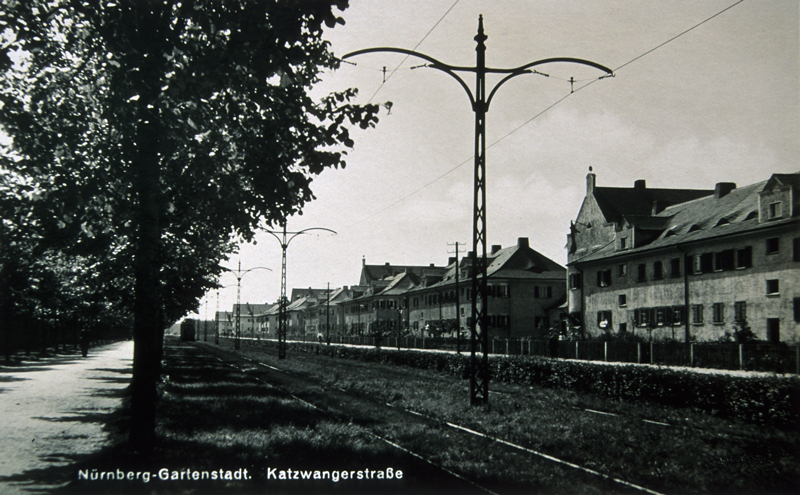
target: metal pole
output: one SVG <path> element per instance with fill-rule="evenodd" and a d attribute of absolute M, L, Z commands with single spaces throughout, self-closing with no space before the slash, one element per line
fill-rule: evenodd
<path fill-rule="evenodd" d="M 279 359 L 286 359 L 286 318 L 287 314 L 286 285 L 286 258 L 288 245 L 287 238 L 286 224 L 284 221 L 283 230 L 283 235 L 281 243 L 282 251 L 281 278 L 280 303 L 279 308 L 279 320 L 278 343 L 278 355 Z"/>
<path fill-rule="evenodd" d="M 286 225 L 284 221 L 281 238 L 276 232 L 268 230 L 265 231 L 277 239 L 281 246 L 282 250 L 281 279 L 281 292 L 279 306 L 278 350 L 278 359 L 286 359 L 287 310 L 288 301 L 286 295 L 286 262 L 287 250 L 290 242 L 299 235 L 312 230 L 323 230 L 336 234 L 336 232 L 330 229 L 318 227 L 314 227 L 294 232 L 287 232 Z"/>
<path fill-rule="evenodd" d="M 472 276 L 472 317 L 469 325 L 471 334 L 470 398 L 473 405 L 488 403 L 488 384 L 489 380 L 488 365 L 487 287 L 486 240 L 485 140 L 485 117 L 493 96 L 502 84 L 519 75 L 537 73 L 530 68 L 543 64 L 557 62 L 576 63 L 593 67 L 606 72 L 605 78 L 614 74 L 612 70 L 599 64 L 581 59 L 561 57 L 538 60 L 516 68 L 508 69 L 486 68 L 485 63 L 485 42 L 487 38 L 483 30 L 483 18 L 479 16 L 478 34 L 474 38 L 476 42 L 477 62 L 476 67 L 462 67 L 445 64 L 429 56 L 410 50 L 398 48 L 370 48 L 354 51 L 343 56 L 344 59 L 361 54 L 379 52 L 393 52 L 421 58 L 429 62 L 429 67 L 442 71 L 456 79 L 469 96 L 475 115 L 475 152 L 473 225 Z M 485 76 L 487 72 L 497 74 L 506 74 L 486 96 Z M 463 79 L 455 72 L 464 72 L 476 72 L 476 90 L 474 96 Z"/>
<path fill-rule="evenodd" d="M 236 318 L 235 323 L 235 349 L 240 349 L 240 288 L 241 276 L 237 274 L 237 302 L 235 310 L 235 314 Z M 238 273 L 241 274 L 241 263 L 239 260 L 238 267 Z"/>
<path fill-rule="evenodd" d="M 330 345 L 330 287 L 330 282 L 327 285 L 327 291 L 326 314 L 326 339 L 327 345 Z"/>

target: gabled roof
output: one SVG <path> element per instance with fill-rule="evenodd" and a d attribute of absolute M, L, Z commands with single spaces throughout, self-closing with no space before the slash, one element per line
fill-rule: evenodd
<path fill-rule="evenodd" d="M 527 238 L 519 238 L 517 245 L 498 250 L 491 254 L 486 253 L 490 264 L 487 268 L 487 277 L 497 279 L 522 279 L 543 280 L 564 279 L 566 275 L 566 268 L 548 258 L 529 247 Z M 452 263 L 447 268 L 447 272 L 441 281 L 428 287 L 440 287 L 454 285 L 456 264 Z M 459 269 L 471 265 L 471 258 L 465 257 L 459 264 Z M 426 287 L 419 287 L 412 290 L 422 292 Z M 472 278 L 461 278 L 460 283 Z"/>
<path fill-rule="evenodd" d="M 626 224 L 644 230 L 660 232 L 651 242 L 619 252 L 613 242 L 606 245 L 594 252 L 571 261 L 571 263 L 592 261 L 639 252 L 751 231 L 797 221 L 797 216 L 765 222 L 759 222 L 759 194 L 777 185 L 800 189 L 800 172 L 793 174 L 773 174 L 770 179 L 739 188 L 732 184 L 728 184 L 724 191 L 669 206 L 655 215 L 631 216 L 625 217 Z"/>
<path fill-rule="evenodd" d="M 630 217 L 652 216 L 653 206 L 655 202 L 662 208 L 672 205 L 683 203 L 714 194 L 714 190 L 670 189 L 649 189 L 643 186 L 639 187 L 626 188 L 606 187 L 595 187 L 593 193 L 599 207 L 608 222 L 618 222 Z"/>
<path fill-rule="evenodd" d="M 240 308 L 240 315 L 248 315 L 252 313 L 254 315 L 263 315 L 268 311 L 271 306 L 270 304 L 257 304 L 243 303 L 239 304 Z M 236 310 L 237 304 L 233 304 L 232 313 L 235 314 Z"/>
<path fill-rule="evenodd" d="M 359 285 L 370 285 L 379 280 L 384 280 L 391 279 L 400 274 L 405 272 L 410 273 L 418 277 L 422 277 L 434 275 L 440 275 L 445 271 L 445 267 L 439 267 L 432 265 L 425 266 L 403 265 L 394 265 L 387 263 L 383 265 L 368 265 L 364 262 L 362 265 L 362 271 Z"/>

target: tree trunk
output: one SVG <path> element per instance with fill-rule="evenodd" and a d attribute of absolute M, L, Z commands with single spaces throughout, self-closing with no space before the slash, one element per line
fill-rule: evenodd
<path fill-rule="evenodd" d="M 162 325 L 160 307 L 162 303 L 160 296 L 159 265 L 160 230 L 159 225 L 159 192 L 160 188 L 158 147 L 159 139 L 157 113 L 147 107 L 146 100 L 141 107 L 143 114 L 138 126 L 137 135 L 138 156 L 134 166 L 134 181 L 138 202 L 138 233 L 136 257 L 134 264 L 135 283 L 134 306 L 134 349 L 133 376 L 131 388 L 131 419 L 129 443 L 132 449 L 140 453 L 148 453 L 153 449 L 155 438 L 155 419 L 157 392 L 156 388 L 160 373 L 161 350 L 159 338 Z"/>

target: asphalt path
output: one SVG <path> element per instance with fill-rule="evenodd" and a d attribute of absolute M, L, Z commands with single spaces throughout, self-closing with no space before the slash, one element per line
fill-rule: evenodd
<path fill-rule="evenodd" d="M 85 359 L 77 351 L 27 362 L 14 366 L 0 366 L 0 494 L 26 494 L 47 491 L 63 486 L 77 476 L 74 466 L 112 444 L 115 440 L 108 427 L 113 415 L 119 408 L 131 377 L 133 341 L 124 341 L 92 348 Z"/>

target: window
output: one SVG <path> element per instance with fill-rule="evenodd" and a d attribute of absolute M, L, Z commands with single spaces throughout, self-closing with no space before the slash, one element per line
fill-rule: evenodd
<path fill-rule="evenodd" d="M 672 325 L 682 325 L 684 322 L 684 306 L 672 306 Z"/>
<path fill-rule="evenodd" d="M 704 253 L 700 255 L 700 273 L 710 273 L 713 269 L 713 253 Z"/>
<path fill-rule="evenodd" d="M 766 281 L 766 291 L 767 295 L 778 295 L 779 293 L 779 280 L 777 279 L 771 279 Z"/>
<path fill-rule="evenodd" d="M 715 252 L 714 259 L 714 271 L 725 271 L 734 269 L 735 253 L 736 252 L 732 249 L 716 253 Z"/>
<path fill-rule="evenodd" d="M 620 323 L 619 326 L 619 333 L 621 334 L 625 334 L 627 331 L 627 323 Z"/>
<path fill-rule="evenodd" d="M 679 278 L 681 275 L 680 262 L 680 258 L 674 258 L 670 260 L 670 278 Z"/>
<path fill-rule="evenodd" d="M 744 248 L 736 250 L 736 268 L 739 269 L 749 268 L 752 267 L 752 247 L 749 246 Z"/>
<path fill-rule="evenodd" d="M 768 218 L 771 219 L 780 218 L 782 215 L 782 202 L 775 202 L 768 205 Z"/>
<path fill-rule="evenodd" d="M 549 324 L 549 321 L 547 316 L 536 316 L 535 319 L 535 328 L 540 329 L 544 329 L 548 328 Z"/>
<path fill-rule="evenodd" d="M 691 306 L 692 318 L 692 323 L 698 325 L 702 325 L 704 322 L 704 313 L 702 304 L 696 304 Z"/>
<path fill-rule="evenodd" d="M 793 261 L 797 262 L 800 261 L 800 237 L 793 239 Z"/>
<path fill-rule="evenodd" d="M 627 247 L 627 239 L 626 237 L 622 237 L 620 240 L 620 249 L 626 249 Z"/>
<path fill-rule="evenodd" d="M 657 326 L 662 326 L 671 324 L 671 308 L 663 307 L 655 308 L 655 316 L 654 321 Z"/>
<path fill-rule="evenodd" d="M 653 278 L 656 280 L 661 280 L 663 277 L 663 265 L 662 261 L 657 261 L 655 262 L 654 263 L 654 271 Z"/>
<path fill-rule="evenodd" d="M 779 252 L 779 240 L 780 239 L 777 237 L 766 239 L 766 254 L 775 254 Z"/>
<path fill-rule="evenodd" d="M 638 267 L 637 280 L 638 282 L 642 282 L 646 281 L 646 264 L 639 264 Z"/>
<path fill-rule="evenodd" d="M 625 307 L 627 304 L 627 298 L 626 294 L 619 294 L 618 299 L 620 308 L 621 307 Z"/>
<path fill-rule="evenodd" d="M 800 322 L 800 297 L 796 297 L 793 299 L 793 303 L 794 321 L 796 322 Z"/>
<path fill-rule="evenodd" d="M 724 322 L 724 303 L 714 303 L 712 309 L 713 307 L 713 323 L 719 324 Z"/>
<path fill-rule="evenodd" d="M 627 264 L 620 264 L 618 267 L 618 276 L 623 277 L 627 275 Z"/>
<path fill-rule="evenodd" d="M 597 315 L 598 321 L 598 327 L 605 329 L 612 329 L 612 315 L 611 311 L 598 311 Z"/>
<path fill-rule="evenodd" d="M 634 318 L 636 326 L 649 326 L 651 319 L 651 308 L 642 308 L 634 310 Z"/>
<path fill-rule="evenodd" d="M 746 301 L 739 301 L 734 303 L 734 321 L 739 322 L 745 322 L 747 317 L 746 312 Z"/>
<path fill-rule="evenodd" d="M 611 285 L 611 270 L 598 270 L 597 275 L 597 287 L 607 287 Z"/>
<path fill-rule="evenodd" d="M 570 284 L 570 289 L 580 289 L 581 287 L 581 274 L 579 273 L 572 273 L 569 278 Z"/>

